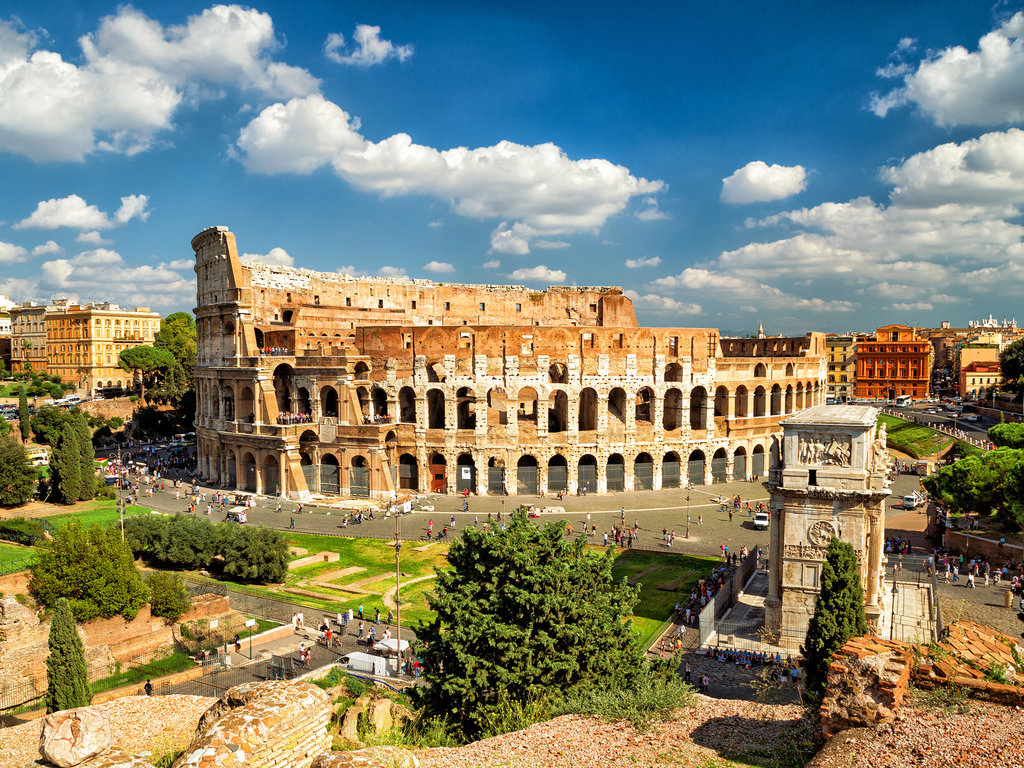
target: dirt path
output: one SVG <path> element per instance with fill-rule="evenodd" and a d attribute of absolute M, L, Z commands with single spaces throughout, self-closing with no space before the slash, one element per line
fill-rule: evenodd
<path fill-rule="evenodd" d="M 393 597 L 399 587 L 396 585 L 385 592 L 382 596 L 382 602 L 389 610 L 397 610 L 397 606 L 394 601 Z M 407 587 L 415 583 L 430 579 L 436 579 L 436 573 L 416 578 L 403 582 L 402 586 Z"/>

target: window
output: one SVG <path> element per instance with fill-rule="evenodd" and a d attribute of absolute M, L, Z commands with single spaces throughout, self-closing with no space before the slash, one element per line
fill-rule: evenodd
<path fill-rule="evenodd" d="M 379 299 L 378 302 L 378 308 L 382 308 L 384 307 L 384 303 L 383 299 Z"/>
<path fill-rule="evenodd" d="M 290 292 L 286 292 L 286 301 L 290 303 L 292 301 L 291 294 Z"/>
<path fill-rule="evenodd" d="M 589 305 L 589 309 L 592 313 L 597 311 L 597 303 L 593 303 Z"/>
<path fill-rule="evenodd" d="M 479 306 L 479 311 L 483 312 L 484 310 L 485 312 L 485 304 L 484 302 L 480 302 L 478 306 Z"/>
<path fill-rule="evenodd" d="M 444 310 L 446 311 L 450 311 L 451 307 L 451 303 L 446 301 L 445 303 L 444 301 Z"/>
<path fill-rule="evenodd" d="M 522 306 L 520 303 L 516 303 L 515 306 L 515 311 L 517 312 L 521 312 Z"/>
<path fill-rule="evenodd" d="M 320 298 L 317 294 L 314 297 L 314 305 L 315 305 L 319 306 L 320 302 Z"/>
<path fill-rule="evenodd" d="M 351 307 L 352 305 L 352 301 L 350 297 L 346 297 L 345 302 L 345 306 L 347 307 Z"/>
<path fill-rule="evenodd" d="M 417 301 L 415 300 L 414 299 L 411 303 L 411 309 L 415 310 L 416 308 L 417 310 Z"/>

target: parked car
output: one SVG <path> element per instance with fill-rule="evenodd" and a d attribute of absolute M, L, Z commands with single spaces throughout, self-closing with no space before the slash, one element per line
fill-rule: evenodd
<path fill-rule="evenodd" d="M 757 512 L 754 517 L 754 527 L 759 530 L 768 530 L 770 523 L 770 515 L 766 512 Z"/>

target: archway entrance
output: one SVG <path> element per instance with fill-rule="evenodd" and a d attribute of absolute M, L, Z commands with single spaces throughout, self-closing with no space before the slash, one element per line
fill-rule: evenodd
<path fill-rule="evenodd" d="M 588 454 L 581 457 L 578 464 L 578 487 L 580 492 L 595 492 L 597 489 L 597 459 L 593 456 Z"/>
<path fill-rule="evenodd" d="M 350 494 L 355 497 L 368 498 L 370 494 L 369 469 L 365 456 L 355 456 L 352 460 L 352 464 L 350 468 Z"/>
<path fill-rule="evenodd" d="M 493 457 L 488 460 L 487 474 L 488 482 L 488 494 L 501 495 L 505 495 L 505 474 L 504 461 Z"/>
<path fill-rule="evenodd" d="M 606 470 L 607 488 L 608 492 L 620 492 L 624 490 L 624 460 L 622 456 L 616 453 L 609 456 Z"/>
<path fill-rule="evenodd" d="M 687 468 L 688 482 L 694 485 L 705 485 L 705 455 L 702 451 L 696 450 L 689 455 Z"/>
<path fill-rule="evenodd" d="M 712 472 L 712 483 L 718 483 L 727 482 L 728 476 L 728 455 L 725 448 L 719 448 L 713 455 L 711 466 Z"/>
<path fill-rule="evenodd" d="M 337 458 L 332 454 L 326 454 L 321 457 L 320 472 L 320 488 L 322 494 L 336 496 L 340 494 L 339 471 L 339 463 Z"/>
<path fill-rule="evenodd" d="M 399 488 L 405 490 L 418 490 L 418 468 L 415 456 L 408 453 L 404 453 L 399 457 L 398 472 L 398 480 Z"/>
<path fill-rule="evenodd" d="M 538 483 L 538 464 L 536 458 L 531 455 L 524 455 L 519 460 L 517 464 L 517 471 L 518 493 L 521 495 L 537 495 L 539 486 Z"/>
<path fill-rule="evenodd" d="M 649 453 L 644 452 L 637 455 L 634 464 L 634 490 L 653 490 L 653 460 Z"/>
<path fill-rule="evenodd" d="M 437 493 L 446 493 L 447 489 L 446 466 L 446 461 L 443 455 L 439 453 L 433 453 L 429 460 L 430 484 L 430 491 Z"/>
<path fill-rule="evenodd" d="M 256 462 L 252 454 L 246 453 L 242 460 L 242 469 L 243 475 L 241 485 L 246 491 L 255 493 L 257 491 Z"/>
<path fill-rule="evenodd" d="M 753 450 L 751 470 L 751 474 L 758 477 L 762 476 L 764 474 L 765 466 L 765 454 L 763 446 L 757 444 Z"/>
<path fill-rule="evenodd" d="M 679 455 L 674 452 L 667 452 L 663 458 L 662 467 L 662 488 L 680 488 L 680 470 L 681 468 Z"/>
<path fill-rule="evenodd" d="M 278 461 L 276 456 L 271 455 L 266 457 L 263 464 L 263 494 L 278 496 L 281 490 L 281 480 L 279 474 L 279 470 Z"/>
<path fill-rule="evenodd" d="M 456 492 L 463 493 L 468 490 L 471 494 L 476 492 L 476 470 L 475 463 L 471 455 L 467 453 L 458 455 L 457 462 Z"/>
<path fill-rule="evenodd" d="M 734 480 L 747 480 L 747 457 L 745 448 L 741 446 L 736 449 L 733 461 L 733 476 Z"/>
<path fill-rule="evenodd" d="M 561 455 L 555 455 L 548 461 L 547 478 L 547 490 L 551 492 L 566 492 L 568 482 L 567 475 L 567 462 L 565 457 Z"/>

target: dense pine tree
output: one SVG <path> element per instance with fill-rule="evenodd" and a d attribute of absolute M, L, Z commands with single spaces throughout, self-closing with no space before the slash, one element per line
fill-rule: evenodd
<path fill-rule="evenodd" d="M 79 437 L 73 420 L 62 426 L 51 454 L 50 464 L 51 478 L 51 489 L 56 492 L 56 500 L 65 504 L 74 504 L 79 500 L 82 490 L 82 460 Z"/>
<path fill-rule="evenodd" d="M 470 739 L 485 729 L 487 718 L 509 700 L 523 704 L 536 697 L 554 698 L 588 688 L 606 690 L 624 689 L 647 672 L 643 656 L 635 643 L 631 623 L 626 621 L 639 591 L 611 578 L 611 552 L 601 555 L 588 550 L 583 540 L 566 541 L 563 524 L 552 523 L 540 530 L 518 513 L 504 531 L 485 532 L 468 527 L 452 545 L 447 556 L 452 570 L 438 571 L 434 595 L 428 599 L 437 618 L 417 631 L 429 685 L 420 690 L 427 716 L 445 718 Z"/>
<path fill-rule="evenodd" d="M 0 506 L 11 507 L 19 505 L 31 498 L 38 484 L 38 472 L 31 464 L 24 446 L 13 436 L 0 437 Z"/>
<path fill-rule="evenodd" d="M 66 599 L 61 598 L 57 602 L 50 629 L 48 642 L 49 652 L 46 663 L 48 681 L 45 699 L 47 714 L 88 705 L 91 700 L 84 649 L 70 605 Z"/>
<path fill-rule="evenodd" d="M 89 500 L 95 497 L 96 489 L 96 475 L 95 452 L 92 440 L 92 431 L 85 413 L 80 412 L 75 416 L 74 427 L 80 458 L 80 487 L 78 500 Z"/>
<path fill-rule="evenodd" d="M 19 388 L 19 403 L 18 408 L 20 429 L 23 441 L 28 442 L 30 435 L 30 415 L 25 386 Z"/>
<path fill-rule="evenodd" d="M 833 537 L 830 543 L 822 570 L 819 593 L 802 652 L 805 661 L 807 690 L 812 696 L 819 696 L 824 693 L 831 656 L 850 638 L 866 634 L 867 630 L 862 583 L 854 549 L 851 545 Z"/>

